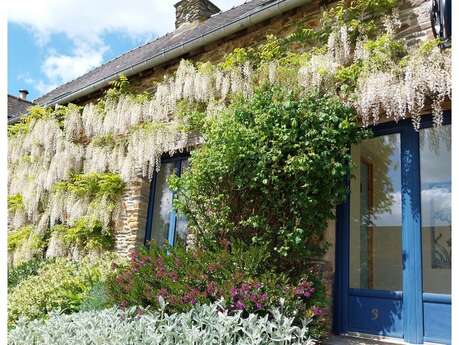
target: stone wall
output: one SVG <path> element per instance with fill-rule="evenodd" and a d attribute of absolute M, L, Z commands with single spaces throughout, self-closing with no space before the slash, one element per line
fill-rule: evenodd
<path fill-rule="evenodd" d="M 121 217 L 115 225 L 115 250 L 120 254 L 126 256 L 138 246 L 144 244 L 150 189 L 150 182 L 147 178 L 139 178 L 129 183 L 123 196 L 122 201 Z"/>

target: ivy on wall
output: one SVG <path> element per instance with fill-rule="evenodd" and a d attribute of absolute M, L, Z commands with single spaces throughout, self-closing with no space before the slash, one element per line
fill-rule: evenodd
<path fill-rule="evenodd" d="M 207 120 L 220 117 L 236 103 L 250 99 L 268 85 L 285 90 L 296 90 L 297 97 L 310 100 L 307 95 L 315 94 L 326 99 L 338 99 L 343 106 L 354 110 L 364 125 L 377 122 L 382 115 L 397 120 L 411 116 L 415 127 L 419 126 L 420 113 L 428 102 L 432 103 L 436 125 L 442 125 L 441 105 L 451 96 L 451 62 L 449 50 L 440 51 L 437 41 L 429 41 L 408 49 L 404 41 L 397 38 L 400 21 L 397 14 L 397 0 L 356 0 L 338 2 L 336 6 L 325 12 L 318 29 L 302 27 L 287 37 L 279 38 L 269 35 L 264 43 L 256 47 L 235 49 L 221 64 L 181 62 L 174 76 L 166 76 L 163 82 L 157 84 L 154 95 L 132 93 L 126 78 L 120 77 L 99 101 L 82 107 L 72 105 L 49 108 L 33 107 L 22 121 L 9 127 L 8 161 L 10 169 L 9 189 L 10 205 L 9 228 L 16 231 L 24 226 L 32 226 L 30 237 L 26 236 L 14 247 L 29 246 L 35 237 L 48 239 L 50 225 L 60 223 L 62 232 L 69 232 L 68 240 L 86 248 L 93 233 L 110 238 L 113 222 L 118 213 L 123 184 L 139 176 L 149 177 L 160 168 L 160 157 L 164 152 L 173 153 L 191 148 L 204 142 L 200 132 Z M 102 191 L 105 181 L 112 187 L 100 194 L 92 189 L 97 184 Z M 333 116 L 334 106 L 328 115 Z"/>

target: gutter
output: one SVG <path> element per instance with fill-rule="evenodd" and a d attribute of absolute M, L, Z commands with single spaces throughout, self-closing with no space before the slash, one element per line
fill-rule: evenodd
<path fill-rule="evenodd" d="M 118 78 L 121 73 L 128 77 L 159 65 L 163 63 L 183 55 L 191 51 L 221 39 L 232 34 L 305 4 L 311 2 L 311 0 L 275 0 L 265 5 L 261 5 L 259 9 L 255 8 L 254 11 L 240 17 L 233 22 L 217 29 L 205 35 L 187 42 L 179 46 L 164 50 L 152 57 L 128 68 L 122 70 L 105 78 L 101 79 L 90 85 L 73 92 L 59 96 L 44 104 L 46 106 L 52 106 L 59 104 L 67 103 L 78 98 L 82 97 L 108 86 L 110 82 Z"/>

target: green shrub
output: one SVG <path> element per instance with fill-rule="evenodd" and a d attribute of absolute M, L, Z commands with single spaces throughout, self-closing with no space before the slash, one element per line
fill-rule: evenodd
<path fill-rule="evenodd" d="M 237 102 L 218 118 L 210 119 L 203 130 L 205 144 L 191 154 L 191 168 L 180 177 L 170 177 L 169 184 L 179 197 L 174 204 L 188 219 L 189 229 L 196 234 L 199 246 L 212 247 L 221 239 L 237 238 L 249 246 L 255 244 L 266 244 L 271 254 L 271 264 L 281 272 L 306 269 L 309 258 L 321 257 L 327 248 L 323 235 L 329 219 L 333 218 L 332 210 L 342 201 L 346 191 L 342 181 L 349 172 L 350 145 L 359 141 L 363 136 L 353 110 L 334 97 L 313 94 L 303 95 L 294 91 L 285 91 L 275 86 L 258 89 L 251 100 Z"/>
<path fill-rule="evenodd" d="M 29 225 L 21 228 L 17 230 L 9 232 L 8 235 L 8 250 L 13 250 L 20 246 L 24 241 L 28 240 L 32 232 L 33 227 Z"/>
<path fill-rule="evenodd" d="M 9 195 L 8 198 L 8 210 L 13 211 L 20 209 L 24 209 L 23 198 L 21 194 L 16 194 L 14 195 Z"/>
<path fill-rule="evenodd" d="M 102 197 L 109 197 L 110 201 L 120 195 L 124 188 L 125 184 L 119 174 L 113 173 L 90 173 L 86 174 L 76 174 L 72 176 L 70 180 L 59 182 L 54 185 L 54 189 L 58 191 L 62 191 L 74 194 L 78 196 L 84 196 L 93 199 L 102 199 Z"/>
<path fill-rule="evenodd" d="M 8 300 L 8 319 L 9 325 L 14 324 L 20 316 L 26 319 L 36 319 L 45 317 L 50 311 L 58 309 L 65 313 L 69 313 L 78 311 L 80 306 L 87 297 L 94 285 L 101 281 L 105 280 L 107 275 L 111 272 L 111 263 L 113 259 L 113 255 L 106 255 L 98 259 L 85 258 L 80 262 L 74 262 L 63 258 L 59 258 L 54 262 L 47 263 L 39 270 L 37 275 L 31 276 L 9 291 Z"/>
<path fill-rule="evenodd" d="M 8 289 L 11 289 L 17 286 L 21 282 L 32 276 L 38 275 L 38 272 L 43 266 L 52 261 L 46 260 L 40 259 L 42 258 L 38 258 L 23 263 L 16 267 L 8 269 Z"/>
<path fill-rule="evenodd" d="M 114 237 L 110 229 L 102 225 L 101 221 L 92 219 L 88 217 L 84 217 L 77 220 L 73 226 L 67 226 L 59 224 L 52 227 L 52 231 L 56 231 L 60 233 L 64 242 L 68 245 L 74 244 L 75 245 L 82 249 L 91 250 L 95 249 L 98 250 L 108 250 L 112 248 L 114 243 Z"/>

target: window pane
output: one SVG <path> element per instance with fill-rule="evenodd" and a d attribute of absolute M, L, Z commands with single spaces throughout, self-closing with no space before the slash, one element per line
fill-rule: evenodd
<path fill-rule="evenodd" d="M 169 189 L 167 183 L 167 179 L 171 174 L 175 174 L 176 162 L 170 162 L 161 164 L 161 169 L 156 178 L 156 182 L 154 198 L 154 205 L 152 227 L 152 236 L 151 240 L 158 245 L 163 245 L 167 243 L 171 212 L 172 212 L 172 200 L 173 194 Z"/>
<path fill-rule="evenodd" d="M 185 217 L 181 214 L 178 214 L 177 217 L 175 242 L 178 244 L 186 246 L 187 234 L 187 221 Z M 182 161 L 181 162 L 181 173 L 182 173 L 187 169 L 189 165 L 188 160 L 184 160 Z"/>
<path fill-rule="evenodd" d="M 402 221 L 401 210 L 400 134 L 394 134 L 366 140 L 352 148 L 352 158 L 354 165 L 351 182 L 350 211 L 350 287 L 385 290 L 402 290 L 402 270 L 401 227 Z"/>
<path fill-rule="evenodd" d="M 423 262 L 423 288 L 425 292 L 451 294 L 451 288 L 451 126 L 443 126 L 439 128 L 428 128 L 420 131 L 420 156 L 421 178 L 421 191 Z"/>

